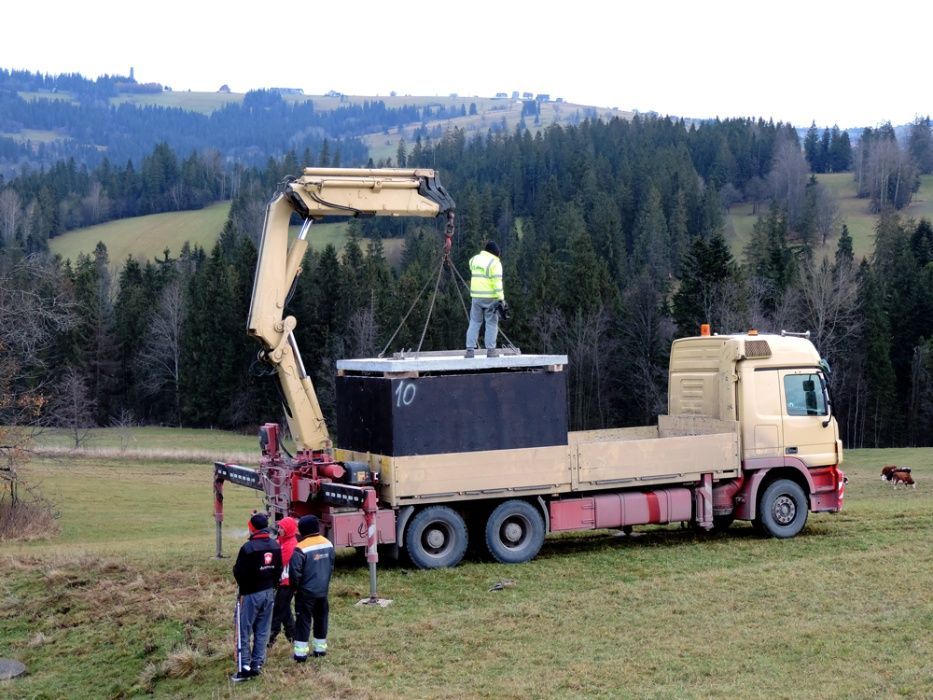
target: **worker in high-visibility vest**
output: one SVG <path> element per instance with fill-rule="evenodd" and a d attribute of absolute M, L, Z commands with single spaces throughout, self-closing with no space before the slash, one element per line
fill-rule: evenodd
<path fill-rule="evenodd" d="M 481 325 L 485 322 L 485 331 L 484 340 L 487 351 L 487 357 L 495 357 L 499 354 L 496 346 L 498 331 L 498 320 L 500 313 L 505 314 L 507 310 L 504 294 L 502 267 L 499 246 L 493 241 L 489 241 L 481 252 L 471 258 L 469 264 L 471 275 L 471 306 L 469 324 L 466 336 L 466 358 L 474 357 Z"/>

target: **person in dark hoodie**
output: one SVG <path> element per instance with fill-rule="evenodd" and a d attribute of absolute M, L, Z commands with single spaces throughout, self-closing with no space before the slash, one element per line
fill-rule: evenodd
<path fill-rule="evenodd" d="M 319 520 L 314 515 L 305 515 L 298 521 L 299 539 L 290 561 L 289 578 L 295 593 L 296 622 L 293 651 L 295 662 L 306 662 L 309 650 L 309 640 L 313 620 L 313 657 L 326 656 L 329 609 L 328 590 L 335 560 L 335 552 L 332 543 L 320 534 Z"/>
<path fill-rule="evenodd" d="M 290 560 L 297 543 L 297 521 L 291 517 L 284 517 L 278 523 L 278 535 L 277 540 L 281 548 L 282 554 L 283 569 L 275 598 L 271 629 L 268 646 L 272 647 L 283 626 L 286 639 L 290 642 L 294 639 L 295 625 L 292 609 L 292 602 L 294 594 L 294 588 L 290 585 L 289 568 Z"/>
<path fill-rule="evenodd" d="M 232 571 L 239 589 L 235 615 L 237 672 L 230 677 L 232 682 L 246 681 L 260 674 L 264 662 L 273 612 L 275 589 L 279 582 L 283 569 L 281 548 L 277 542 L 271 538 L 268 528 L 268 517 L 263 513 L 254 513 L 249 521 L 249 539 L 240 549 Z M 250 650 L 250 638 L 254 642 Z"/>

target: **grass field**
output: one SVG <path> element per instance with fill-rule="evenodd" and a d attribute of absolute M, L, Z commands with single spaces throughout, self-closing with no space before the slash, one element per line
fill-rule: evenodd
<path fill-rule="evenodd" d="M 22 129 L 16 133 L 0 132 L 0 137 L 9 138 L 19 143 L 23 143 L 30 142 L 34 144 L 45 143 L 49 143 L 61 139 L 65 139 L 67 137 L 55 131 L 48 130 Z"/>
<path fill-rule="evenodd" d="M 853 239 L 853 246 L 856 260 L 872 255 L 874 247 L 874 238 L 878 215 L 869 212 L 869 200 L 856 198 L 856 185 L 851 173 L 818 175 L 818 179 L 836 196 L 842 223 L 846 224 Z M 731 208 L 726 221 L 726 236 L 733 254 L 740 261 L 744 260 L 744 248 L 751 235 L 757 216 L 752 214 L 751 205 L 744 204 Z M 901 213 L 903 217 L 917 219 L 924 218 L 933 219 L 933 175 L 921 176 L 920 188 L 909 207 Z M 839 236 L 835 236 L 828 240 L 826 248 L 818 249 L 818 254 L 834 256 Z"/>
<path fill-rule="evenodd" d="M 210 250 L 228 217 L 230 202 L 220 202 L 198 210 L 163 213 L 117 220 L 94 226 L 71 231 L 50 240 L 49 244 L 52 252 L 74 261 L 80 253 L 91 254 L 100 240 L 106 245 L 111 263 L 121 266 L 129 255 L 144 260 L 160 256 L 167 247 L 173 256 L 177 256 L 184 242 L 196 243 Z"/>
<path fill-rule="evenodd" d="M 52 239 L 49 244 L 52 252 L 74 261 L 80 253 L 91 254 L 100 240 L 106 244 L 111 262 L 121 266 L 129 254 L 141 260 L 161 257 L 166 247 L 176 257 L 184 242 L 197 243 L 209 252 L 222 229 L 229 212 L 229 202 L 221 202 L 199 210 L 166 213 L 123 219 L 72 231 Z M 315 224 L 309 239 L 312 249 L 319 252 L 330 243 L 341 253 L 347 240 L 347 224 L 343 222 Z M 383 241 L 386 258 L 395 265 L 400 261 L 404 246 L 404 238 L 390 238 Z M 292 231 L 296 236 L 300 227 L 295 226 Z M 366 245 L 363 241 L 364 254 Z"/>
<path fill-rule="evenodd" d="M 844 465 L 850 478 L 844 513 L 812 516 L 804 533 L 791 541 L 761 539 L 745 523 L 720 536 L 701 536 L 677 527 L 645 528 L 633 538 L 602 532 L 549 538 L 537 560 L 512 567 L 472 560 L 453 570 L 417 571 L 396 565 L 380 568 L 380 594 L 395 600 L 389 609 L 356 608 L 354 603 L 368 593 L 368 570 L 354 551 L 341 551 L 331 591 L 330 653 L 324 661 L 296 668 L 283 644 L 273 648 L 262 679 L 240 687 L 230 686 L 233 588 L 229 559 L 215 561 L 210 462 L 87 458 L 37 458 L 25 471 L 59 505 L 61 531 L 54 539 L 4 543 L 0 561 L 0 656 L 21 659 L 30 673 L 0 689 L 10 697 L 107 698 L 152 693 L 159 697 L 542 698 L 930 697 L 933 693 L 933 598 L 933 449 L 849 451 Z M 226 486 L 225 554 L 232 557 L 243 539 L 249 509 L 260 506 L 255 491 Z M 911 464 L 918 489 L 894 491 L 877 479 L 881 463 Z M 244 437 L 179 432 L 177 441 L 240 445 Z M 143 447 L 163 446 L 172 433 L 159 431 L 139 437 Z M 507 578 L 515 584 L 493 593 L 489 587 Z"/>

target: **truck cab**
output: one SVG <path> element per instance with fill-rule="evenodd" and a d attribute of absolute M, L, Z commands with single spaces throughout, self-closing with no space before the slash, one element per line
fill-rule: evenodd
<path fill-rule="evenodd" d="M 737 421 L 739 425 L 743 480 L 731 516 L 755 520 L 760 505 L 758 496 L 776 478 L 788 479 L 799 485 L 809 499 L 811 510 L 839 510 L 842 501 L 844 477 L 839 468 L 844 458 L 837 423 L 833 415 L 825 366 L 814 346 L 807 338 L 781 334 L 760 335 L 752 331 L 743 335 L 715 335 L 686 338 L 674 341 L 670 360 L 669 415 L 690 415 Z"/>

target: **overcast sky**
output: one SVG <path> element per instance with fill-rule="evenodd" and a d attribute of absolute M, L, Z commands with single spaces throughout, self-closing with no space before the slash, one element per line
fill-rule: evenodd
<path fill-rule="evenodd" d="M 465 0 L 401 3 L 388 0 L 317 0 L 257 2 L 199 0 L 144 2 L 7 0 L 0 8 L 0 67 L 53 73 L 76 72 L 92 78 L 104 73 L 128 74 L 131 65 L 139 82 L 160 82 L 177 90 L 214 91 L 224 83 L 236 92 L 272 86 L 300 87 L 310 95 L 334 89 L 348 94 L 479 95 L 515 90 L 545 93 L 573 102 L 689 117 L 761 116 L 806 125 L 872 126 L 889 120 L 898 125 L 933 112 L 931 25 L 933 6 L 922 0 L 864 4 L 818 0 L 773 2 L 712 0 L 627 3 L 608 0 L 559 0 L 552 2 Z"/>

